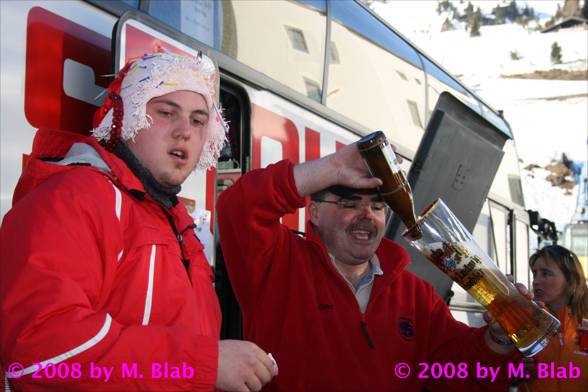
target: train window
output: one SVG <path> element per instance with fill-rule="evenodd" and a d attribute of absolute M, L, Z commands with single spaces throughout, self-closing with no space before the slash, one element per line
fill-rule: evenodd
<path fill-rule="evenodd" d="M 131 10 L 135 10 L 139 9 L 140 0 L 85 0 L 90 2 L 112 14 L 117 15 L 121 15 L 125 12 Z"/>
<path fill-rule="evenodd" d="M 489 107 L 482 103 L 481 104 L 483 117 L 499 129 L 504 133 L 510 138 L 514 137 L 510 129 L 503 118 L 490 109 Z"/>
<path fill-rule="evenodd" d="M 326 0 L 295 0 L 302 3 L 304 3 L 317 9 L 325 13 L 326 13 Z"/>
<path fill-rule="evenodd" d="M 448 73 L 444 71 L 426 57 L 421 55 L 422 60 L 424 64 L 424 67 L 428 74 L 429 74 L 444 84 L 458 94 L 465 95 L 469 94 L 465 88 L 452 78 Z M 476 110 L 479 114 L 480 110 L 476 102 Z"/>
<path fill-rule="evenodd" d="M 119 0 L 122 2 L 134 8 L 138 8 L 139 4 L 139 0 Z"/>
<path fill-rule="evenodd" d="M 577 256 L 584 269 L 586 276 L 588 276 L 588 224 L 583 222 L 582 222 L 568 224 L 564 229 L 563 236 L 563 246 L 564 246 L 574 252 Z"/>
<path fill-rule="evenodd" d="M 513 140 L 507 140 L 502 148 L 504 154 L 499 166 L 497 173 L 492 183 L 490 192 L 506 200 L 519 205 L 524 205 L 523 198 L 522 187 L 520 183 L 519 167 L 519 163 L 515 145 Z"/>
<path fill-rule="evenodd" d="M 492 226 L 492 222 L 490 216 L 490 212 L 488 202 L 485 202 L 481 211 L 478 219 L 474 228 L 473 235 L 476 241 L 482 250 L 490 257 L 495 261 L 495 253 L 493 233 Z"/>
<path fill-rule="evenodd" d="M 530 269 L 528 264 L 529 256 L 529 225 L 520 219 L 515 219 L 515 234 L 516 232 L 515 240 L 516 244 L 515 249 L 515 281 L 523 283 L 528 287 L 530 287 L 530 277 L 529 273 Z"/>
<path fill-rule="evenodd" d="M 223 8 L 223 44 L 222 51 L 239 61 L 291 88 L 300 93 L 320 102 L 322 98 L 323 71 L 324 67 L 326 32 L 326 1 L 293 2 L 289 1 L 251 1 L 225 1 L 221 3 Z M 225 49 L 225 42 L 231 42 L 231 50 Z M 229 21 L 225 16 L 229 14 L 233 15 Z M 313 87 L 308 88 L 310 82 Z"/>
<path fill-rule="evenodd" d="M 321 88 L 317 82 L 309 79 L 305 77 L 304 79 L 307 93 L 307 96 L 319 102 L 320 102 L 321 98 Z"/>
<path fill-rule="evenodd" d="M 221 192 L 236 182 L 239 177 L 246 169 L 247 156 L 249 135 L 247 126 L 250 116 L 245 94 L 237 88 L 223 83 L 221 87 L 220 99 L 224 114 L 229 126 L 228 141 L 219 158 L 216 173 L 216 199 Z M 217 293 L 222 313 L 221 338 L 242 339 L 242 319 L 239 305 L 236 299 L 228 274 L 221 248 L 217 230 L 215 230 L 215 242 L 216 246 L 215 261 L 215 289 Z"/>
<path fill-rule="evenodd" d="M 331 25 L 331 40 L 337 48 L 339 62 L 329 64 L 328 79 L 325 104 L 330 108 L 372 129 L 381 129 L 398 145 L 416 152 L 424 130 L 420 124 L 424 124 L 425 102 L 425 88 L 414 80 L 424 80 L 424 73 L 420 67 L 417 52 L 391 30 L 377 20 L 367 11 L 355 2 L 332 2 L 333 17 Z M 407 101 L 413 102 L 415 106 L 408 105 Z"/>
<path fill-rule="evenodd" d="M 210 0 L 192 1 L 170 0 L 164 1 L 149 1 L 147 13 L 174 28 L 216 49 L 220 49 L 220 27 L 222 19 L 222 9 L 225 8 L 223 3 Z"/>
<path fill-rule="evenodd" d="M 295 49 L 305 53 L 309 53 L 308 48 L 304 34 L 304 32 L 300 29 L 288 26 L 285 26 L 287 32 L 292 46 Z"/>
<path fill-rule="evenodd" d="M 424 128 L 421 121 L 421 117 L 419 113 L 418 106 L 416 102 L 407 99 L 407 103 L 409 107 L 412 119 L 414 124 L 420 128 Z"/>
<path fill-rule="evenodd" d="M 334 42 L 330 40 L 329 49 L 329 63 L 332 64 L 336 64 L 340 63 L 339 54 L 336 46 Z"/>
<path fill-rule="evenodd" d="M 415 50 L 403 39 L 383 24 L 374 18 L 372 14 L 356 2 L 352 1 L 331 1 L 333 18 L 340 24 L 357 34 L 401 58 L 416 67 L 421 68 L 421 63 Z"/>
<path fill-rule="evenodd" d="M 227 136 L 228 140 L 220 154 L 217 167 L 219 172 L 231 171 L 240 176 L 243 165 L 243 158 L 241 152 L 243 151 L 242 144 L 243 140 L 242 136 L 243 126 L 243 105 L 240 101 L 238 95 L 227 89 L 221 89 L 220 99 L 223 110 L 223 115 L 227 123 L 229 128 Z"/>
<path fill-rule="evenodd" d="M 442 92 L 447 91 L 458 98 L 476 112 L 481 114 L 481 110 L 477 100 L 461 85 L 449 75 L 426 57 L 420 56 L 423 61 L 425 70 L 430 77 L 428 79 L 428 91 L 429 95 L 427 104 L 428 106 L 428 114 L 432 113 L 434 107 L 437 101 L 439 96 Z"/>
<path fill-rule="evenodd" d="M 305 78 L 314 81 L 317 85 L 322 86 L 325 51 L 326 23 L 326 0 L 301 1 L 297 2 L 281 0 L 270 1 L 260 0 L 239 1 L 235 0 L 217 1 L 206 0 L 196 1 L 149 1 L 148 13 L 154 17 L 184 33 L 216 49 L 250 67 L 305 95 L 309 94 Z M 316 95 L 317 91 L 313 89 L 310 94 Z M 323 96 L 319 86 L 319 97 Z"/>
<path fill-rule="evenodd" d="M 399 76 L 404 80 L 408 81 L 408 80 L 405 74 L 399 71 L 396 71 Z"/>
<path fill-rule="evenodd" d="M 511 199 L 513 202 L 519 205 L 524 205 L 524 200 L 521 179 L 518 174 L 508 174 L 507 179 L 508 177 L 508 182 Z"/>
<path fill-rule="evenodd" d="M 508 257 L 511 244 L 510 243 L 510 239 L 508 234 L 509 224 L 508 210 L 504 207 L 493 202 L 490 202 L 490 212 L 495 252 L 495 256 L 494 260 L 498 265 L 501 271 L 506 274 L 511 274 L 512 272 Z"/>

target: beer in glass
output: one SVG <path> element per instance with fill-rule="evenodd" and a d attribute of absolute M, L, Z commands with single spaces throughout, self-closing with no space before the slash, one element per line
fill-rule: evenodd
<path fill-rule="evenodd" d="M 440 198 L 428 207 L 416 223 L 421 234 L 419 239 L 410 234 L 410 228 L 403 233 L 403 237 L 414 247 L 457 283 L 490 312 L 507 334 L 517 349 L 526 356 L 531 356 L 541 351 L 558 332 L 560 325 L 558 320 L 535 303 L 519 293 L 515 286 L 504 276 L 497 266 L 482 250 L 467 230 Z"/>

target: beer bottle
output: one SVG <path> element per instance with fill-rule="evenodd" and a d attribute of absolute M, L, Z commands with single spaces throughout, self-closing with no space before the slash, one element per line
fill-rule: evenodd
<path fill-rule="evenodd" d="M 397 161 L 396 156 L 385 135 L 382 131 L 376 131 L 362 138 L 357 142 L 358 148 L 369 168 L 372 175 L 381 179 L 384 184 L 378 188 L 383 199 L 389 206 L 402 220 L 408 229 L 412 230 L 411 235 L 416 238 L 420 238 L 420 231 L 416 225 L 416 219 L 411 188 Z"/>

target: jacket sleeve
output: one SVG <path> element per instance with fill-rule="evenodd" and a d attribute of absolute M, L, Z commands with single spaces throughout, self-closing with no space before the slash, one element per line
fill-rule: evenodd
<path fill-rule="evenodd" d="M 431 378 L 428 387 L 431 391 L 507 391 L 509 385 L 508 374 L 508 363 L 517 362 L 521 355 L 516 349 L 512 352 L 504 355 L 495 353 L 487 346 L 484 336 L 487 327 L 475 328 L 470 327 L 454 319 L 448 307 L 441 297 L 431 287 L 430 300 L 432 304 L 431 313 L 431 324 L 434 328 L 434 332 L 428 335 L 428 353 L 426 362 L 430 365 L 438 363 L 444 366 L 454 366 L 457 371 L 460 367 L 468 372 L 446 377 L 452 373 L 444 373 L 442 377 Z M 493 380 L 490 372 L 490 367 L 496 371 L 496 376 Z M 462 374 L 467 376 L 461 379 Z"/>
<path fill-rule="evenodd" d="M 279 223 L 282 216 L 304 206 L 304 198 L 300 197 L 297 191 L 293 175 L 293 165 L 288 161 L 282 161 L 263 169 L 257 169 L 245 175 L 219 196 L 217 207 L 218 226 L 224 258 L 226 262 L 232 284 L 240 304 L 243 308 L 253 311 L 260 292 L 263 290 L 270 274 L 287 273 L 289 257 L 277 257 L 281 255 L 290 255 L 289 248 L 293 234 L 288 227 Z"/>
<path fill-rule="evenodd" d="M 4 218 L 0 232 L 0 360 L 5 371 L 14 373 L 7 378 L 10 385 L 18 390 L 56 389 L 61 390 L 185 390 L 214 391 L 217 366 L 218 338 L 197 335 L 187 328 L 158 325 L 123 325 L 103 309 L 118 268 L 128 268 L 117 265 L 117 257 L 122 248 L 122 233 L 113 208 L 116 198 L 112 185 L 98 174 L 102 188 L 96 193 L 96 175 L 89 174 L 88 179 L 74 184 L 68 183 L 66 176 L 55 175 L 18 202 Z M 45 361 L 55 363 L 48 367 Z"/>

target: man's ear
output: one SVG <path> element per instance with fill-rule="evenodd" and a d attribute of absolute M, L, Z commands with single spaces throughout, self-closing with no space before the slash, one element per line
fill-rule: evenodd
<path fill-rule="evenodd" d="M 317 202 L 311 201 L 308 207 L 309 217 L 310 221 L 315 225 L 317 225 L 318 221 L 319 207 Z"/>

